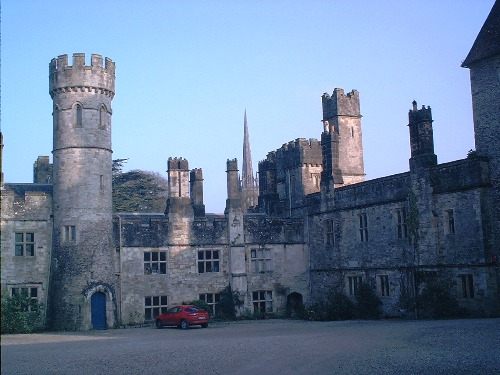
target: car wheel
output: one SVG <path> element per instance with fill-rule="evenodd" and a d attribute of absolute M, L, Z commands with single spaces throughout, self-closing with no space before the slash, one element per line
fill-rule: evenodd
<path fill-rule="evenodd" d="M 189 327 L 189 323 L 185 320 L 182 320 L 180 323 L 180 328 L 185 330 L 186 329 L 190 328 Z"/>
<path fill-rule="evenodd" d="M 156 323 L 156 328 L 160 329 L 161 327 L 162 329 L 162 325 L 160 321 L 161 320 L 156 320 L 155 325 Z"/>
<path fill-rule="evenodd" d="M 204 328 L 207 328 L 208 327 L 208 323 L 204 323 L 200 325 L 202 326 L 200 327 Z"/>

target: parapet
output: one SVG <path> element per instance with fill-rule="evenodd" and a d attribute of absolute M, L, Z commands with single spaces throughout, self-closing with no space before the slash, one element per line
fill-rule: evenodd
<path fill-rule="evenodd" d="M 68 56 L 65 54 L 52 59 L 49 65 L 49 92 L 52 97 L 60 92 L 79 91 L 98 92 L 113 97 L 115 92 L 115 63 L 109 58 L 104 58 L 104 66 L 102 56 L 98 54 L 91 54 L 91 66 L 85 65 L 85 53 L 73 53 L 73 65 L 68 65 Z"/>
<path fill-rule="evenodd" d="M 236 158 L 234 159 L 227 159 L 227 168 L 226 172 L 233 171 L 238 171 L 238 163 Z"/>
<path fill-rule="evenodd" d="M 190 175 L 190 180 L 193 181 L 203 181 L 203 176 L 202 169 L 200 168 L 195 168 L 191 170 Z"/>
<path fill-rule="evenodd" d="M 170 157 L 168 160 L 168 170 L 166 171 L 175 170 L 179 170 L 188 171 L 189 169 L 189 165 L 188 160 L 181 157 L 179 158 L 175 157 L 175 158 Z"/>
<path fill-rule="evenodd" d="M 414 100 L 412 103 L 412 109 L 409 110 L 409 124 L 423 122 L 433 122 L 432 117 L 431 108 L 429 105 L 426 109 L 425 105 L 422 105 L 421 109 L 417 109 L 417 102 Z"/>
<path fill-rule="evenodd" d="M 336 116 L 342 116 L 361 117 L 360 112 L 359 92 L 357 90 L 353 90 L 345 95 L 343 88 L 335 88 L 331 96 L 327 93 L 322 94 L 323 117 L 323 121 L 328 120 Z"/>

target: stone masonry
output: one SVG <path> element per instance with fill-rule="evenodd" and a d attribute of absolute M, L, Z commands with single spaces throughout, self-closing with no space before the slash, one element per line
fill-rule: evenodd
<path fill-rule="evenodd" d="M 84 54 L 74 54 L 71 66 L 65 54 L 50 61 L 49 91 L 53 101 L 53 165 L 47 156 L 39 156 L 33 167 L 34 184 L 2 183 L 1 193 L 1 293 L 11 295 L 24 290 L 43 304 L 48 326 L 54 329 L 76 330 L 99 329 L 121 325 L 151 323 L 157 315 L 172 306 L 200 299 L 208 303 L 212 314 L 217 314 L 220 295 L 229 285 L 239 301 L 238 315 L 296 316 L 306 306 L 324 301 L 333 292 L 341 292 L 354 300 L 361 283 L 369 285 L 382 301 L 383 316 L 418 316 L 414 300 L 429 281 L 439 281 L 461 305 L 475 315 L 489 316 L 500 315 L 500 141 L 499 136 L 500 70 L 500 5 L 496 2 L 463 65 L 470 69 L 476 150 L 463 159 L 439 164 L 434 146 L 432 110 L 429 106 L 418 107 L 416 100 L 409 105 L 408 122 L 411 155 L 407 172 L 365 181 L 359 92 L 337 88 L 322 97 L 321 140 L 298 138 L 271 152 L 259 164 L 258 179 L 252 173 L 247 121 L 245 111 L 243 173 L 240 178 L 237 158 L 226 160 L 227 196 L 224 214 L 205 213 L 202 168 L 190 169 L 188 159 L 176 157 L 167 160 L 168 194 L 165 212 L 138 213 L 112 212 L 111 104 L 115 91 L 115 62 L 94 54 L 87 66 Z M 258 203 L 255 196 L 258 183 Z"/>

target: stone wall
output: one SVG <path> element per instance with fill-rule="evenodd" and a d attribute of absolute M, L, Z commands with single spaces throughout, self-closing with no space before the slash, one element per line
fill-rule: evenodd
<path fill-rule="evenodd" d="M 48 293 L 50 264 L 52 247 L 52 220 L 51 216 L 52 198 L 52 185 L 32 184 L 6 184 L 0 192 L 1 196 L 1 262 L 2 266 L 1 279 L 2 294 L 6 292 L 9 296 L 13 287 L 24 287 L 37 288 L 37 299 L 43 306 L 44 320 L 46 311 Z M 34 256 L 26 256 L 25 251 L 22 256 L 15 256 L 15 232 L 34 233 Z"/>

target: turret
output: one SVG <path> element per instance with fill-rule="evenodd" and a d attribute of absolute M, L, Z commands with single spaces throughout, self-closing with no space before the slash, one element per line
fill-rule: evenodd
<path fill-rule="evenodd" d="M 36 183 L 47 184 L 52 183 L 52 172 L 53 166 L 49 160 L 49 156 L 38 156 L 37 160 L 34 162 L 33 171 L 33 182 Z"/>
<path fill-rule="evenodd" d="M 60 329 L 76 329 L 105 328 L 116 323 L 116 310 L 117 280 L 114 268 L 114 249 L 112 245 L 112 194 L 111 177 L 112 161 L 111 138 L 111 102 L 114 96 L 115 64 L 106 57 L 104 67 L 101 55 L 92 54 L 90 66 L 85 65 L 85 54 L 74 53 L 72 65 L 68 65 L 67 55 L 61 55 L 49 63 L 49 92 L 53 101 L 53 183 L 54 243 L 51 292 L 49 307 L 52 328 Z"/>
<path fill-rule="evenodd" d="M 433 131 L 432 124 L 432 117 L 431 108 L 423 106 L 421 109 L 417 109 L 417 101 L 412 101 L 412 108 L 409 112 L 409 122 L 411 154 L 410 163 L 410 170 L 413 170 L 417 168 L 423 168 L 433 166 L 437 164 L 437 157 L 434 153 Z"/>
<path fill-rule="evenodd" d="M 225 213 L 232 209 L 241 209 L 241 203 L 240 184 L 238 174 L 238 166 L 237 159 L 228 160 L 227 161 L 227 171 L 226 169 L 227 177 L 227 195 L 226 206 Z"/>
<path fill-rule="evenodd" d="M 325 93 L 322 96 L 323 119 L 322 120 L 324 129 L 321 139 L 323 158 L 322 186 L 327 187 L 332 184 L 336 187 L 364 181 L 364 169 L 362 139 L 361 121 L 359 98 L 359 94 L 355 89 L 345 95 L 343 89 L 336 88 L 331 96 Z"/>
<path fill-rule="evenodd" d="M 203 202 L 203 174 L 201 168 L 196 168 L 190 171 L 190 187 L 191 201 L 195 217 L 201 217 L 205 216 L 205 206 Z"/>
<path fill-rule="evenodd" d="M 187 217 L 192 217 L 193 214 L 189 189 L 189 164 L 187 159 L 177 158 L 168 158 L 168 167 L 167 171 L 168 179 L 168 196 L 165 214 L 166 214 L 170 217 L 176 216 Z"/>

